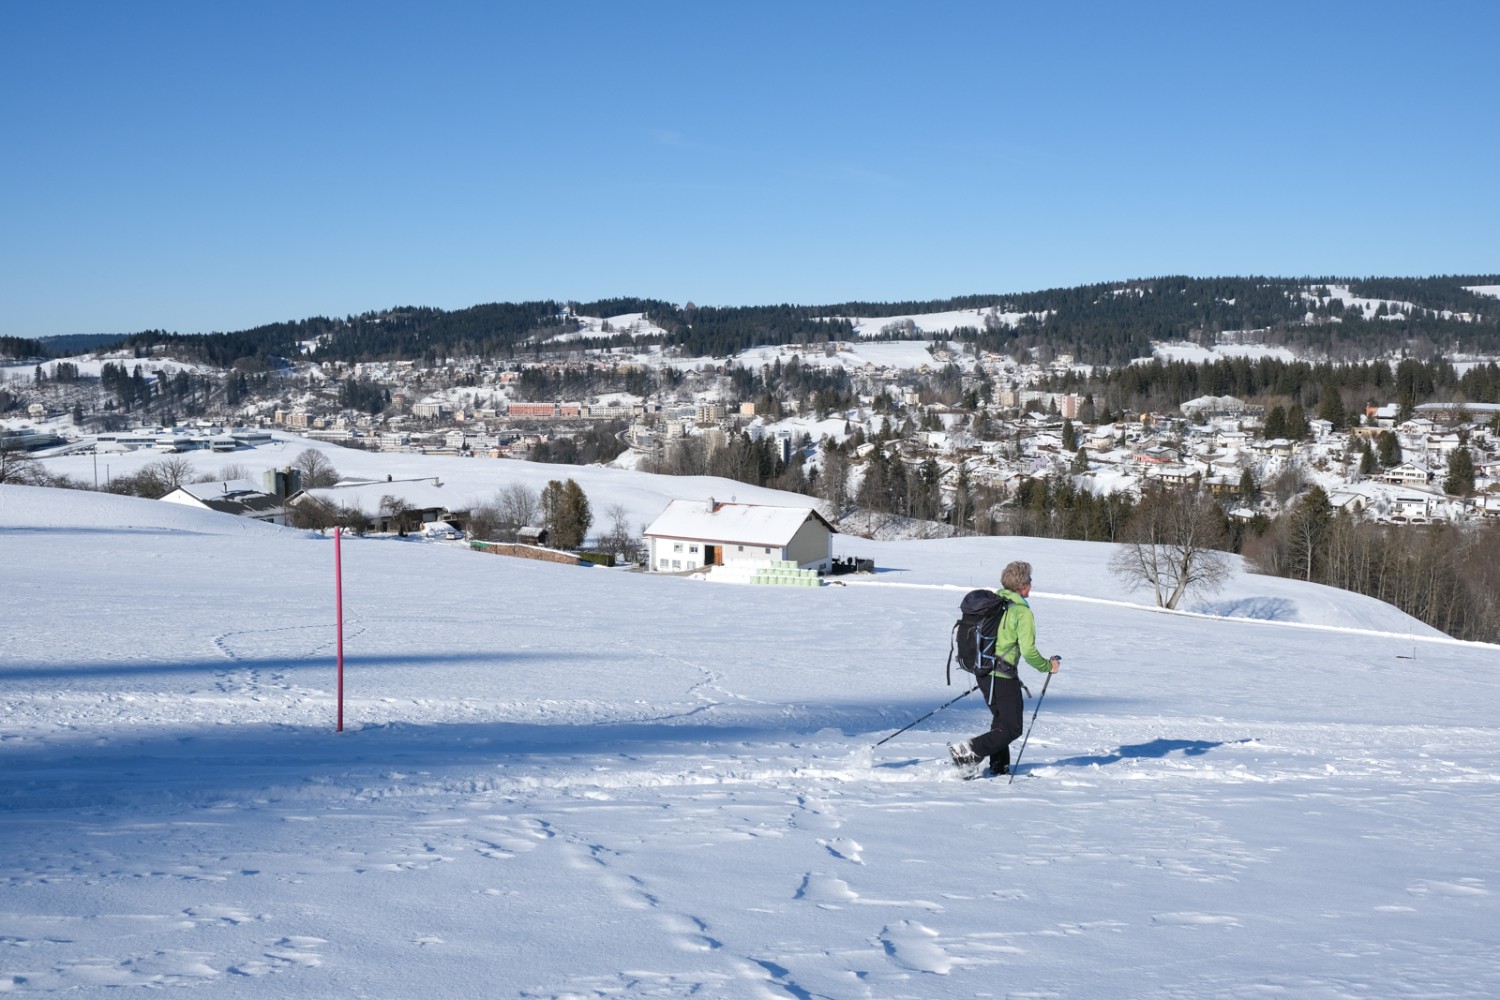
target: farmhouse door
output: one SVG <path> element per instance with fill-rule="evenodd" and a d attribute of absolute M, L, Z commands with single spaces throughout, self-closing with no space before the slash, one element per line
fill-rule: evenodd
<path fill-rule="evenodd" d="M 717 566 L 723 564 L 723 553 L 722 546 L 709 545 L 705 547 L 705 565 Z"/>

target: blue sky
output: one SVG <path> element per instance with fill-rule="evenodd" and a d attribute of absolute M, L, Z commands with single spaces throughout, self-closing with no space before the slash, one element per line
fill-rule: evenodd
<path fill-rule="evenodd" d="M 374 3 L 3 3 L 0 20 L 0 334 L 16 336 L 165 329 L 191 333 L 412 304 L 456 309 L 482 302 L 639 296 L 720 305 L 922 299 L 1028 290 L 1161 274 L 1410 275 L 1500 272 L 1500 58 L 1500 5 L 1485 3 L 1030 4 L 1012 3 Z"/>

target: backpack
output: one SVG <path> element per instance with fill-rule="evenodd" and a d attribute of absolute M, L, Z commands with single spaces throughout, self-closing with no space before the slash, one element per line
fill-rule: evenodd
<path fill-rule="evenodd" d="M 1013 602 L 991 590 L 971 590 L 963 599 L 960 606 L 961 617 L 954 623 L 947 668 L 948 682 L 951 686 L 951 669 L 955 650 L 961 669 L 978 676 L 997 671 L 1004 676 L 1014 677 L 1014 666 L 996 654 L 995 646 L 1001 620 Z"/>

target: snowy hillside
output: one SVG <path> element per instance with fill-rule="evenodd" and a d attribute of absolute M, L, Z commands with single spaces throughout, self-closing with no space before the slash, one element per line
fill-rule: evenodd
<path fill-rule="evenodd" d="M 835 553 L 874 557 L 880 572 L 821 590 L 746 587 L 505 559 L 411 538 L 343 540 L 347 731 L 335 734 L 333 539 L 155 502 L 3 485 L 0 490 L 0 615 L 0 992 L 104 996 L 108 987 L 182 986 L 216 996 L 519 997 L 1200 997 L 1493 996 L 1500 988 L 1500 890 L 1497 649 L 1451 641 L 1374 601 L 1290 581 L 1242 575 L 1195 614 L 1164 614 L 1129 603 L 1105 570 L 1109 547 L 1027 538 L 879 544 L 839 536 Z M 1006 560 L 1034 562 L 1040 647 L 1065 659 L 1048 686 L 1017 781 L 960 781 L 942 744 L 984 728 L 974 695 L 875 749 L 872 744 L 963 691 L 942 684 L 949 630 L 963 589 L 993 584 Z M 453 461 L 439 476 L 459 490 L 495 489 L 477 470 L 580 479 L 597 509 L 619 502 L 644 519 L 674 495 L 758 493 L 724 481 L 687 482 L 612 470 Z M 430 459 L 330 453 L 350 473 L 435 474 Z"/>

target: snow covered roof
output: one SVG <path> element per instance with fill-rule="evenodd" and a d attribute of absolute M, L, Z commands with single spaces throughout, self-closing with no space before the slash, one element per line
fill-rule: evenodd
<path fill-rule="evenodd" d="M 229 480 L 203 483 L 183 484 L 160 499 L 164 502 L 188 504 L 238 516 L 253 517 L 280 516 L 283 512 L 283 502 L 279 497 L 263 492 L 250 480 Z"/>
<path fill-rule="evenodd" d="M 206 482 L 182 484 L 179 489 L 193 498 L 204 501 L 209 500 L 217 500 L 236 493 L 263 493 L 261 484 L 248 479 L 234 479 L 232 480 L 215 480 Z"/>
<path fill-rule="evenodd" d="M 1218 396 L 1206 395 L 1182 403 L 1179 408 L 1184 414 L 1208 411 L 1242 411 L 1245 407 L 1244 401 L 1232 396 Z"/>
<path fill-rule="evenodd" d="M 711 498 L 707 501 L 674 499 L 643 534 L 649 536 L 781 546 L 788 544 L 806 521 L 814 518 L 834 534 L 838 531 L 813 508 L 715 502 Z"/>

